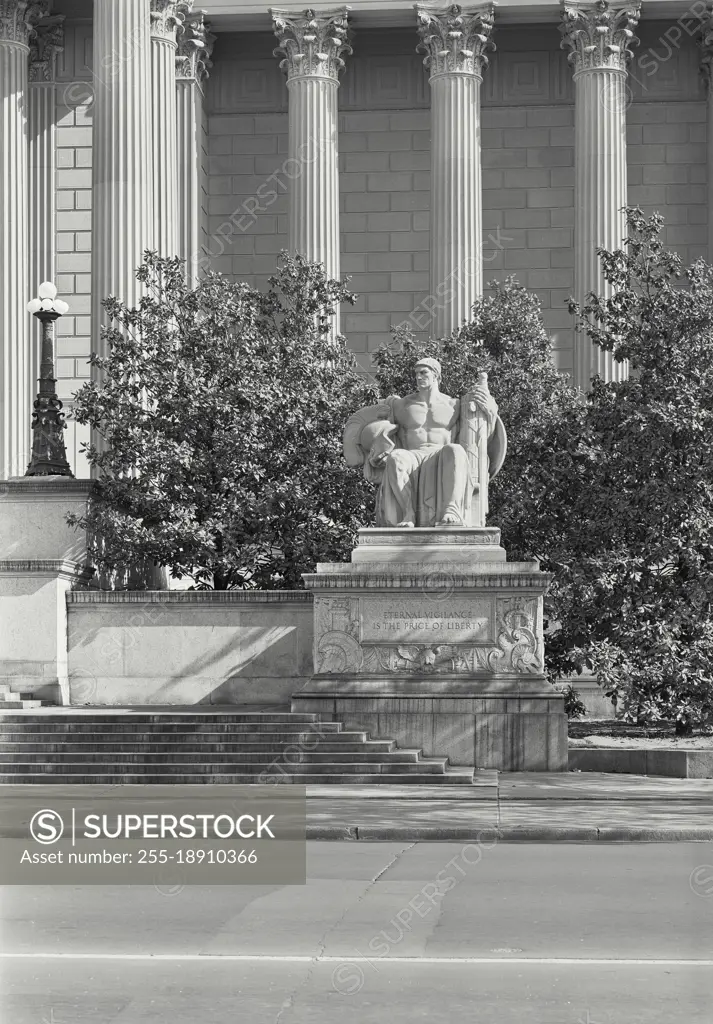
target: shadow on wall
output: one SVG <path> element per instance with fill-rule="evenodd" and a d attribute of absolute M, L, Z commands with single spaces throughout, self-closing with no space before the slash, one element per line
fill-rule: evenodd
<path fill-rule="evenodd" d="M 203 606 L 195 594 L 191 603 L 177 603 L 174 597 L 163 602 L 121 603 L 114 594 L 108 602 L 94 595 L 90 603 L 69 603 L 69 638 L 68 645 L 70 700 L 71 704 L 287 704 L 291 696 L 312 674 L 312 606 L 309 600 L 261 603 L 259 595 L 252 604 L 242 596 L 239 604 L 207 602 Z"/>

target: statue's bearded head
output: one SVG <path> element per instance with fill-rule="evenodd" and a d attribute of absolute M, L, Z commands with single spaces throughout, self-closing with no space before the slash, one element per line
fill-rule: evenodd
<path fill-rule="evenodd" d="M 441 377 L 441 365 L 439 361 L 434 358 L 428 357 L 424 357 L 417 361 L 414 368 L 415 372 L 416 383 L 419 388 L 429 387 L 434 383 L 440 383 Z"/>

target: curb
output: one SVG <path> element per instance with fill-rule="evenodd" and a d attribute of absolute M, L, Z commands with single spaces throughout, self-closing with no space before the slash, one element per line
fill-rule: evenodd
<path fill-rule="evenodd" d="M 493 827 L 485 825 L 481 827 L 464 826 L 442 827 L 375 825 L 361 825 L 311 826 L 307 825 L 306 840 L 379 842 L 383 841 L 436 842 L 467 841 L 481 844 L 504 842 L 713 842 L 713 828 L 703 827 L 668 828 L 662 827 L 565 827 L 533 826 Z"/>

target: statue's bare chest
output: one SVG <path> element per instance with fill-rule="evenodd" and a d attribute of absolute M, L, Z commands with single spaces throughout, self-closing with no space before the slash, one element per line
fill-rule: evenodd
<path fill-rule="evenodd" d="M 456 404 L 453 399 L 441 398 L 429 405 L 419 400 L 413 400 L 407 397 L 400 401 L 396 410 L 396 417 L 400 425 L 408 430 L 421 427 L 428 428 L 437 427 L 450 429 L 456 417 Z"/>

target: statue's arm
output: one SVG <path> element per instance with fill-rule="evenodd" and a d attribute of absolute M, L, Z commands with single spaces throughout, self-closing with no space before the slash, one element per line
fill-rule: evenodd
<path fill-rule="evenodd" d="M 343 448 L 345 459 L 349 465 L 356 466 L 361 465 L 368 480 L 379 480 L 386 456 L 393 450 L 397 443 L 393 436 L 397 428 L 394 412 L 394 403 L 398 400 L 398 396 L 390 396 L 385 402 L 357 410 L 347 421 L 343 437 Z"/>
<path fill-rule="evenodd" d="M 488 474 L 490 478 L 494 477 L 502 466 L 507 450 L 507 436 L 503 422 L 499 416 L 497 403 L 489 391 L 486 374 L 481 374 L 476 384 L 460 401 L 460 416 L 459 441 L 468 450 L 473 450 L 477 444 L 477 432 L 474 414 L 479 413 L 486 418 L 488 438 L 487 442 Z"/>
<path fill-rule="evenodd" d="M 502 466 L 507 452 L 507 436 L 504 424 L 498 414 L 496 419 L 493 431 L 488 441 L 488 449 L 489 475 L 491 479 L 498 473 Z"/>

